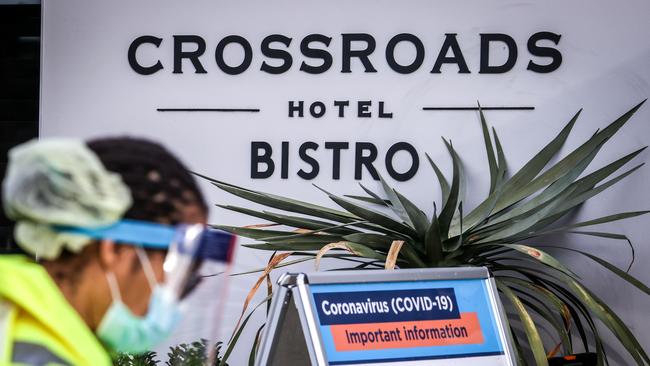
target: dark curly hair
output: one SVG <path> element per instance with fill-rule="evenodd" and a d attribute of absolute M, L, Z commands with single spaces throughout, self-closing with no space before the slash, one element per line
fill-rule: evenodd
<path fill-rule="evenodd" d="M 203 196 L 193 176 L 189 173 L 187 168 L 169 151 L 159 144 L 145 139 L 126 137 L 112 137 L 92 140 L 87 143 L 88 147 L 97 155 L 107 170 L 118 173 L 131 191 L 133 202 L 132 206 L 124 216 L 126 218 L 149 221 L 154 221 L 174 225 L 180 223 L 181 217 L 179 207 L 196 204 L 207 214 L 208 208 Z"/>

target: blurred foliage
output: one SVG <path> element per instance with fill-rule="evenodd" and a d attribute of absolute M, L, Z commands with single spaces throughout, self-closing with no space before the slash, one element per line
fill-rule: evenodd
<path fill-rule="evenodd" d="M 170 347 L 168 354 L 168 359 L 164 364 L 167 366 L 206 366 L 207 358 L 206 350 L 207 340 L 203 339 L 200 341 L 196 341 L 189 344 L 182 344 Z M 120 353 L 114 358 L 114 366 L 153 366 L 161 364 L 155 352 L 147 352 L 139 355 L 135 355 L 124 353 Z M 212 365 L 218 365 L 221 361 L 221 353 L 222 343 L 218 342 L 215 346 L 216 358 Z M 222 364 L 227 366 L 227 363 Z"/>

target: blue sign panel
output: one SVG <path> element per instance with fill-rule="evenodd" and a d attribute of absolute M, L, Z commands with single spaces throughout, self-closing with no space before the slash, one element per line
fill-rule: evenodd
<path fill-rule="evenodd" d="M 509 365 L 504 349 L 503 338 L 499 331 L 495 309 L 491 305 L 486 279 L 463 279 L 459 280 L 437 280 L 410 282 L 390 282 L 355 284 L 311 284 L 310 288 L 328 363 L 332 365 L 372 365 L 385 364 L 432 365 L 453 358 L 455 366 L 475 365 L 477 356 L 482 365 Z"/>

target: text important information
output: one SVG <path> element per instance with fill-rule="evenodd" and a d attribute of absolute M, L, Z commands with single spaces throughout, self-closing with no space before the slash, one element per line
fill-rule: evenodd
<path fill-rule="evenodd" d="M 359 285 L 355 284 L 312 285 L 315 310 L 318 315 L 322 337 L 330 365 L 363 364 L 372 364 L 390 362 L 419 362 L 453 358 L 472 357 L 500 357 L 503 353 L 503 347 L 497 333 L 495 316 L 483 280 L 447 280 L 439 281 L 376 283 Z"/>

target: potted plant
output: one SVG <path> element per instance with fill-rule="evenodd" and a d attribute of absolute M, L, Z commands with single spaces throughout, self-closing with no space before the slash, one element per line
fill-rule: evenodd
<path fill-rule="evenodd" d="M 328 257 L 344 260 L 356 268 L 410 268 L 464 266 L 486 266 L 494 276 L 503 302 L 512 306 L 526 336 L 514 337 L 521 354 L 521 344 L 527 344 L 537 365 L 548 365 L 547 357 L 559 352 L 570 354 L 577 348 L 595 352 L 601 365 L 608 362 L 602 338 L 595 324 L 597 319 L 607 326 L 639 366 L 650 364 L 650 358 L 630 330 L 608 305 L 581 283 L 581 279 L 563 263 L 547 252 L 547 247 L 582 254 L 649 295 L 650 289 L 631 275 L 596 255 L 564 245 L 532 245 L 528 240 L 560 232 L 629 241 L 624 234 L 584 230 L 588 227 L 642 215 L 649 211 L 622 212 L 581 222 L 558 225 L 558 220 L 601 192 L 624 179 L 644 164 L 637 165 L 617 174 L 646 147 L 640 148 L 588 174 L 583 174 L 601 148 L 630 118 L 641 106 L 642 102 L 602 129 L 554 164 L 549 164 L 564 144 L 581 112 L 576 114 L 550 142 L 514 174 L 509 175 L 503 148 L 495 130 L 491 134 L 481 110 L 480 117 L 490 174 L 490 193 L 478 206 L 470 210 L 463 206 L 460 190 L 463 174 L 459 156 L 451 142 L 443 139 L 453 163 L 453 173 L 449 182 L 431 158 L 427 157 L 437 177 L 442 193 L 440 204 L 435 204 L 432 217 L 381 178 L 381 193 L 360 185 L 367 196 L 340 196 L 319 187 L 341 209 L 335 209 L 241 187 L 203 176 L 218 188 L 247 200 L 277 210 L 272 212 L 228 205 L 223 208 L 268 221 L 270 223 L 251 227 L 216 226 L 216 227 L 257 241 L 247 247 L 274 252 L 244 305 L 244 310 L 224 356 L 226 360 L 253 311 L 246 313 L 250 300 L 273 268 Z M 538 330 L 544 322 L 554 330 L 557 343 L 544 344 Z M 581 347 L 573 344 L 573 336 L 580 340 Z M 268 229 L 277 225 L 287 229 Z"/>

